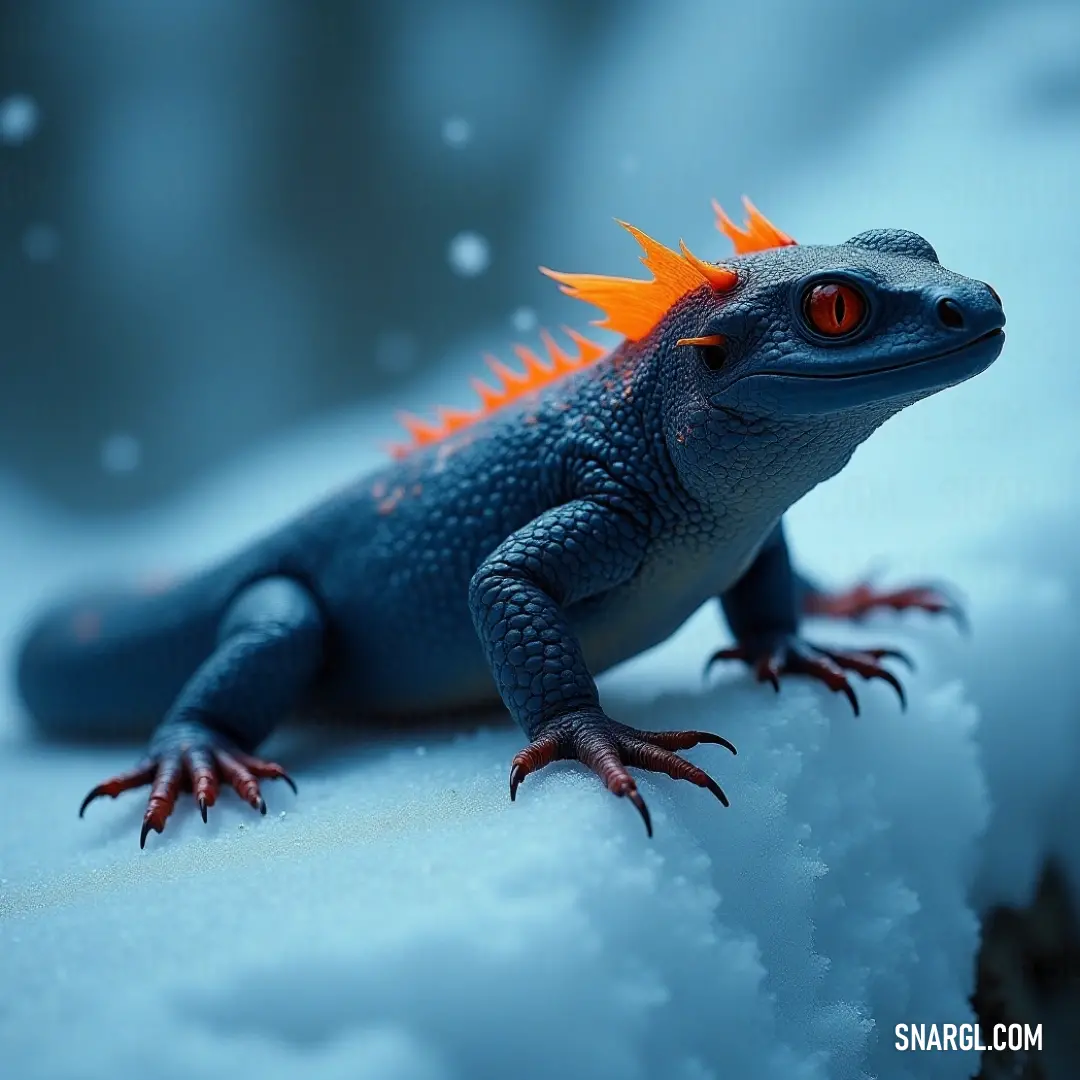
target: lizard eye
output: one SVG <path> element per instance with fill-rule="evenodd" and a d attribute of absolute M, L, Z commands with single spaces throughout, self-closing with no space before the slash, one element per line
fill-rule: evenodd
<path fill-rule="evenodd" d="M 866 302 L 861 293 L 848 283 L 829 283 L 811 286 L 804 295 L 802 307 L 803 315 L 810 328 L 820 335 L 836 338 L 850 334 L 862 324 L 866 311 Z"/>

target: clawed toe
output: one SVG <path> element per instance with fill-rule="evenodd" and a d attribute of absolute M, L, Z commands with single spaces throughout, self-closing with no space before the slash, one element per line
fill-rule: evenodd
<path fill-rule="evenodd" d="M 126 791 L 146 785 L 152 781 L 157 771 L 156 763 L 150 762 L 126 773 L 120 774 L 96 786 L 86 795 L 79 808 L 79 815 L 81 819 L 90 803 L 101 797 L 109 797 L 114 798 Z"/>
<path fill-rule="evenodd" d="M 834 692 L 842 693 L 848 700 L 855 716 L 860 715 L 860 707 L 857 696 L 845 672 L 845 666 L 840 659 L 842 655 L 815 649 L 819 656 L 810 655 L 800 650 L 793 650 L 786 662 L 785 671 L 790 673 L 806 675 L 821 682 Z"/>
<path fill-rule="evenodd" d="M 827 650 L 814 647 L 816 651 L 830 659 L 841 669 L 853 671 L 865 679 L 878 679 L 887 683 L 895 690 L 902 707 L 906 709 L 906 696 L 902 685 L 897 677 L 879 662 L 886 656 L 893 656 L 907 660 L 903 655 L 891 650 L 876 650 L 864 652 Z"/>
<path fill-rule="evenodd" d="M 834 692 L 843 694 L 849 702 L 855 715 L 860 715 L 860 705 L 847 673 L 852 672 L 866 679 L 877 679 L 887 683 L 897 694 L 902 708 L 906 708 L 906 695 L 901 681 L 882 664 L 882 660 L 895 659 L 913 670 L 915 666 L 908 656 L 899 650 L 879 648 L 859 650 L 826 649 L 797 638 L 784 637 L 766 646 L 753 647 L 741 644 L 719 650 L 710 657 L 705 669 L 707 674 L 714 663 L 724 660 L 740 660 L 751 667 L 758 682 L 771 684 L 776 691 L 780 691 L 780 677 L 787 674 L 796 674 L 814 678 Z"/>
<path fill-rule="evenodd" d="M 629 800 L 639 812 L 645 826 L 647 836 L 651 838 L 653 835 L 653 830 L 651 820 L 651 816 L 646 803 L 635 785 L 633 789 L 624 793 Z"/>
<path fill-rule="evenodd" d="M 84 799 L 78 812 L 81 818 L 90 803 L 99 797 L 108 796 L 114 798 L 127 791 L 151 785 L 140 833 L 140 848 L 144 847 L 150 832 L 162 833 L 181 792 L 192 792 L 204 823 L 208 821 L 208 809 L 216 803 L 221 782 L 226 782 L 242 798 L 263 815 L 268 811 L 259 788 L 259 779 L 282 779 L 296 792 L 296 784 L 280 765 L 262 760 L 236 750 L 226 750 L 218 746 L 195 746 L 159 753 L 151 760 L 128 772 L 117 776 L 93 788 Z"/>
<path fill-rule="evenodd" d="M 636 733 L 639 739 L 667 750 L 685 750 L 701 744 L 720 745 L 736 756 L 738 750 L 729 740 L 714 733 L 697 730 L 677 730 L 675 731 L 641 731 Z"/>
<path fill-rule="evenodd" d="M 559 739 L 554 735 L 549 734 L 538 737 L 527 747 L 516 755 L 512 762 L 510 778 L 510 800 L 515 801 L 518 787 L 527 775 L 557 760 L 560 755 Z"/>
<path fill-rule="evenodd" d="M 721 787 L 709 774 L 674 752 L 702 744 L 721 745 L 735 755 L 737 749 L 726 739 L 713 733 L 694 730 L 659 732 L 637 731 L 601 716 L 564 722 L 555 729 L 539 736 L 513 758 L 510 774 L 510 798 L 514 801 L 519 785 L 527 775 L 557 760 L 577 760 L 590 768 L 614 795 L 628 799 L 641 816 L 648 835 L 653 836 L 650 811 L 627 767 L 633 767 L 666 774 L 674 779 L 687 781 L 708 790 L 726 807 L 730 802 Z"/>

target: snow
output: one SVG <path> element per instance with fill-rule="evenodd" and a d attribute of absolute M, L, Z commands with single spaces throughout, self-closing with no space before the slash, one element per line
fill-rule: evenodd
<path fill-rule="evenodd" d="M 728 789 L 729 810 L 695 788 L 643 777 L 657 832 L 649 842 L 636 815 L 576 767 L 558 766 L 526 781 L 514 805 L 507 799 L 507 766 L 522 737 L 508 726 L 363 739 L 285 732 L 271 746 L 298 778 L 300 797 L 273 785 L 266 819 L 224 799 L 205 827 L 189 806 L 138 852 L 139 799 L 96 805 L 78 822 L 76 800 L 105 774 L 130 764 L 132 749 L 46 749 L 27 740 L 9 693 L 0 718 L 0 1061 L 20 1079 L 226 1073 L 382 1080 L 514 1077 L 752 1078 L 965 1077 L 978 1065 L 971 1053 L 897 1054 L 891 1031 L 897 1022 L 967 1022 L 980 907 L 1027 898 L 1045 853 L 1058 853 L 1079 881 L 1078 796 L 1080 670 L 1073 659 L 1080 625 L 1076 413 L 1080 387 L 1072 341 L 1070 247 L 1061 243 L 1080 167 L 1062 120 L 1008 110 L 1060 42 L 1075 41 L 1080 19 L 1062 4 L 988 20 L 905 74 L 876 112 L 823 156 L 793 164 L 755 201 L 797 236 L 832 238 L 885 222 L 924 230 L 949 264 L 990 279 L 1006 299 L 1010 335 L 1003 358 L 979 380 L 912 409 L 877 434 L 843 473 L 795 508 L 791 531 L 800 563 L 839 583 L 887 557 L 887 582 L 940 575 L 965 590 L 974 632 L 969 640 L 924 616 L 876 618 L 864 627 L 811 626 L 817 639 L 895 644 L 917 658 L 905 714 L 884 685 L 861 686 L 862 718 L 821 688 L 789 681 L 778 698 L 733 669 L 702 683 L 702 659 L 722 641 L 714 612 L 702 611 L 666 645 L 610 674 L 601 687 L 611 713 L 637 727 L 713 727 L 737 742 L 737 759 L 709 746 L 689 753 Z M 213 557 L 365 467 L 390 427 L 381 415 L 343 414 L 264 451 L 169 506 L 111 526 L 64 518 L 0 479 L 0 649 L 8 656 L 16 623 L 45 595 L 96 572 Z M 591 147 L 590 161 L 678 161 L 679 198 L 642 195 L 654 213 L 624 215 L 669 242 L 681 234 L 705 257 L 713 162 L 669 154 L 680 133 L 650 120 L 651 155 L 587 114 L 617 96 L 632 65 L 642 94 L 650 92 L 642 52 L 628 43 L 580 101 L 581 136 L 603 129 L 612 145 Z M 551 218 L 586 247 L 624 213 L 573 172 L 581 153 L 553 153 Z M 677 40 L 679 4 L 665 28 Z M 417 406 L 438 397 L 417 385 Z M 595 218 L 575 232 L 574 214 Z"/>
<path fill-rule="evenodd" d="M 0 784 L 6 808 L 0 833 L 0 1044 L 20 1077 L 188 1076 L 203 1069 L 248 1068 L 268 1077 L 485 1077 L 512 1059 L 520 1076 L 708 1077 L 723 1063 L 736 1076 L 966 1076 L 963 1055 L 899 1056 L 887 1037 L 895 1022 L 967 1021 L 981 834 L 992 812 L 987 777 L 1014 807 L 997 831 L 1007 848 L 991 867 L 1022 893 L 1072 764 L 1055 740 L 1068 730 L 1067 699 L 1053 678 L 1043 679 L 1019 740 L 1009 722 L 1029 668 L 1012 646 L 1018 628 L 1049 671 L 1067 646 L 1068 589 L 1040 550 L 1039 573 L 1019 571 L 973 597 L 974 641 L 925 618 L 881 619 L 865 630 L 829 628 L 833 640 L 882 638 L 911 651 L 919 663 L 906 715 L 885 686 L 863 687 L 864 717 L 820 689 L 789 682 L 779 698 L 730 671 L 703 689 L 700 662 L 720 637 L 714 612 L 703 611 L 666 645 L 603 680 L 612 714 L 636 726 L 715 726 L 739 745 L 738 759 L 708 747 L 690 754 L 715 772 L 733 798 L 727 811 L 698 790 L 647 777 L 641 783 L 655 815 L 656 839 L 647 842 L 637 817 L 576 768 L 561 766 L 526 782 L 514 806 L 506 796 L 507 763 L 522 739 L 509 727 L 356 741 L 286 732 L 273 748 L 298 776 L 301 797 L 273 786 L 267 819 L 227 799 L 204 826 L 188 806 L 141 855 L 136 846 L 140 801 L 97 804 L 78 822 L 74 803 L 95 781 L 131 762 L 132 750 L 38 748 L 20 734 L 10 705 L 0 727 Z M 121 549 L 112 530 L 51 517 L 10 485 L 2 502 L 20 526 L 0 536 L 0 557 L 11 575 L 1 648 L 34 599 L 98 568 L 211 556 L 316 494 L 361 467 L 372 424 L 344 415 L 318 432 L 302 433 L 163 511 L 129 522 Z M 995 702 L 1003 721 L 995 757 L 980 765 L 978 702 Z M 1036 534 L 1068 536 L 1055 521 Z"/>
<path fill-rule="evenodd" d="M 965 895 L 988 805 L 972 736 L 977 714 L 941 661 L 927 655 L 906 716 L 879 687 L 865 692 L 866 717 L 855 721 L 842 701 L 793 684 L 779 698 L 732 675 L 705 693 L 693 677 L 716 628 L 701 619 L 648 661 L 658 697 L 641 694 L 641 670 L 617 673 L 604 688 L 613 714 L 631 724 L 718 726 L 741 747 L 736 760 L 710 747 L 692 755 L 715 770 L 734 798 L 726 811 L 699 790 L 645 777 L 641 784 L 655 816 L 656 839 L 648 842 L 635 815 L 575 768 L 561 767 L 526 782 L 513 806 L 506 796 L 507 763 L 522 740 L 506 728 L 362 744 L 278 742 L 302 786 L 300 799 L 274 787 L 267 819 L 226 800 L 205 825 L 186 807 L 141 856 L 136 846 L 139 800 L 95 806 L 80 823 L 73 801 L 102 775 L 129 762 L 127 750 L 43 750 L 11 738 L 2 758 L 5 800 L 20 810 L 3 836 L 2 949 L 7 992 L 0 999 L 0 1042 L 23 1077 L 134 1075 L 188 1076 L 206 1069 L 248 1068 L 268 1076 L 469 1077 L 495 1075 L 498 1063 L 515 1059 L 519 1076 L 704 1077 L 723 1061 L 736 1076 L 849 1076 L 888 1057 L 875 1032 L 900 1020 L 969 1019 L 965 998 L 977 927 Z"/>
<path fill-rule="evenodd" d="M 474 277 L 480 275 L 487 269 L 490 262 L 490 246 L 484 237 L 473 231 L 464 231 L 455 235 L 449 243 L 447 257 L 453 271 L 461 277 Z"/>
<path fill-rule="evenodd" d="M 24 94 L 13 94 L 0 101 L 0 142 L 9 145 L 20 145 L 33 137 L 39 127 L 39 109 L 34 99 Z"/>
<path fill-rule="evenodd" d="M 442 137 L 445 144 L 453 149 L 461 149 L 469 143 L 472 137 L 472 125 L 465 118 L 458 116 L 446 118 L 442 126 Z"/>

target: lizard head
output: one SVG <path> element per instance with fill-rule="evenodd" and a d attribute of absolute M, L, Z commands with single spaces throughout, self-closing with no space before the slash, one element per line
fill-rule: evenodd
<path fill-rule="evenodd" d="M 653 281 L 546 272 L 560 282 L 564 292 L 602 308 L 607 318 L 597 324 L 626 336 L 628 355 L 651 359 L 662 391 L 663 424 L 669 452 L 684 481 L 704 495 L 732 478 L 731 456 L 768 447 L 804 490 L 837 471 L 876 427 L 908 404 L 974 376 L 992 363 L 1003 347 L 1005 318 L 999 297 L 989 285 L 945 269 L 930 243 L 913 232 L 893 229 L 870 230 L 834 246 L 797 245 L 746 201 L 747 221 L 740 229 L 715 205 L 718 227 L 734 242 L 735 258 L 706 264 L 681 244 L 677 253 L 627 225 L 644 250 L 642 261 L 653 274 Z"/>
<path fill-rule="evenodd" d="M 734 458 L 768 454 L 773 462 L 774 491 L 760 490 L 768 501 L 782 488 L 789 503 L 842 468 L 857 447 L 883 422 L 909 404 L 976 375 L 991 364 L 1001 352 L 1005 319 L 1000 299 L 989 285 L 945 269 L 927 240 L 905 230 L 871 230 L 835 246 L 797 245 L 750 207 L 747 231 L 738 230 L 718 210 L 722 229 L 736 241 L 736 257 L 711 266 L 709 282 L 683 294 L 635 347 L 652 356 L 661 391 L 665 440 L 672 460 L 685 485 L 704 499 L 727 496 L 732 482 L 748 485 L 747 498 L 769 481 L 755 465 L 736 463 Z M 727 271 L 735 279 L 725 285 L 718 274 Z"/>
<path fill-rule="evenodd" d="M 787 245 L 744 255 L 731 264 L 739 283 L 725 294 L 688 296 L 665 330 L 674 366 L 692 376 L 698 398 L 712 406 L 746 416 L 784 421 L 865 411 L 879 415 L 966 380 L 988 367 L 1002 350 L 1005 318 L 999 297 L 989 285 L 945 269 L 929 243 L 915 233 L 886 228 L 862 233 L 836 246 Z"/>

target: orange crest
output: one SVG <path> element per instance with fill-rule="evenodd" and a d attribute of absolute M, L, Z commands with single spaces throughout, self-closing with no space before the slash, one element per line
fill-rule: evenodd
<path fill-rule="evenodd" d="M 653 276 L 650 280 L 587 274 L 562 273 L 541 267 L 542 272 L 558 282 L 563 293 L 601 308 L 605 317 L 594 324 L 617 333 L 631 341 L 639 341 L 650 333 L 680 299 L 706 285 L 718 294 L 733 289 L 738 280 L 735 271 L 700 260 L 680 240 L 679 251 L 667 248 L 631 225 L 619 222 L 640 244 L 644 252 L 640 259 Z M 439 408 L 437 421 L 428 421 L 402 412 L 398 418 L 412 437 L 411 442 L 390 446 L 393 456 L 401 458 L 414 448 L 432 444 L 521 398 L 606 355 L 608 350 L 569 329 L 565 331 L 577 347 L 574 353 L 565 352 L 547 332 L 540 332 L 548 359 L 544 360 L 521 344 L 513 347 L 523 366 L 522 372 L 513 370 L 492 357 L 485 357 L 498 385 L 472 380 L 482 404 L 474 410 Z M 744 197 L 748 219 L 744 228 L 736 227 L 714 200 L 718 228 L 733 241 L 737 255 L 796 243 L 773 225 Z"/>
<path fill-rule="evenodd" d="M 680 242 L 680 252 L 669 249 L 627 223 L 619 221 L 637 240 L 645 253 L 640 260 L 655 276 L 649 281 L 600 275 L 564 273 L 541 267 L 541 272 L 559 282 L 563 293 L 601 308 L 606 317 L 593 324 L 611 330 L 632 341 L 641 340 L 659 323 L 678 300 L 706 284 L 715 291 L 725 291 L 734 287 L 737 279 L 733 271 L 706 263 L 696 257 Z"/>
<path fill-rule="evenodd" d="M 719 203 L 714 199 L 712 204 L 716 217 L 716 227 L 733 242 L 736 254 L 745 254 L 777 247 L 794 245 L 796 241 L 778 229 L 760 213 L 750 200 L 744 196 L 743 202 L 747 215 L 747 220 L 743 228 L 739 228 L 725 213 Z"/>

